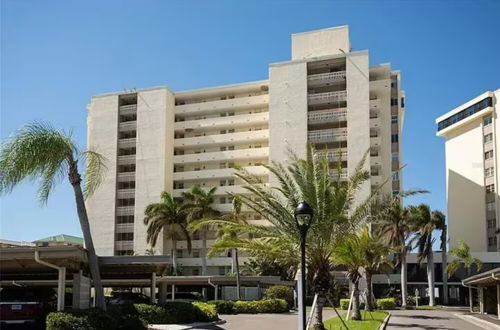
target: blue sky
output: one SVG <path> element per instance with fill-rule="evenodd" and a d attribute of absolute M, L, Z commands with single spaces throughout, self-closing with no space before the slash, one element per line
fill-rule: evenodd
<path fill-rule="evenodd" d="M 500 66 L 498 60 L 500 52 L 500 1 L 489 0 L 461 1 L 149 1 L 51 1 L 1 0 L 1 139 L 28 122 L 34 120 L 46 120 L 61 128 L 73 129 L 75 139 L 84 147 L 86 139 L 86 107 L 92 94 L 165 84 L 174 90 L 198 88 L 267 78 L 268 63 L 290 59 L 290 34 L 314 29 L 349 24 L 353 50 L 369 49 L 371 65 L 390 62 L 394 68 L 402 71 L 402 83 L 407 95 L 404 135 L 405 188 L 422 188 L 430 190 L 431 194 L 414 198 L 411 202 L 425 202 L 437 209 L 446 211 L 444 156 L 444 142 L 435 136 L 434 118 L 485 91 L 499 88 Z M 18 187 L 12 194 L 0 198 L 0 237 L 18 240 L 32 240 L 60 233 L 81 235 L 69 183 L 65 182 L 55 190 L 46 206 L 41 207 L 35 199 L 35 187 L 31 181 Z"/>

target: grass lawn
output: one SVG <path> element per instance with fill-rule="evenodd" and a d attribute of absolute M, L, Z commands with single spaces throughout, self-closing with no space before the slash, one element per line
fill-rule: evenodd
<path fill-rule="evenodd" d="M 442 308 L 442 306 L 438 305 L 434 306 L 424 305 L 421 306 L 417 306 L 419 307 L 415 309 L 422 310 L 437 310 Z"/>
<path fill-rule="evenodd" d="M 350 330 L 377 330 L 384 320 L 388 313 L 384 311 L 373 311 L 372 314 L 374 319 L 371 318 L 369 313 L 361 310 L 362 321 L 356 321 L 350 320 L 346 322 L 346 323 Z M 338 317 L 335 317 L 324 321 L 325 328 L 329 330 L 345 329 L 342 324 L 342 323 Z M 345 312 L 341 312 L 342 317 L 345 322 Z"/>

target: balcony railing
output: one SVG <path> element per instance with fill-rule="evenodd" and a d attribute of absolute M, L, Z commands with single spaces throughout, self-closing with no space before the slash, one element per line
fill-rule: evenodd
<path fill-rule="evenodd" d="M 127 138 L 123 139 L 119 139 L 118 142 L 118 147 L 125 148 L 135 147 L 136 145 L 136 138 Z"/>
<path fill-rule="evenodd" d="M 116 224 L 116 232 L 119 233 L 129 233 L 134 231 L 134 224 L 132 223 L 125 223 L 121 224 Z"/>
<path fill-rule="evenodd" d="M 316 85 L 329 83 L 336 82 L 345 81 L 346 77 L 346 71 L 340 71 L 338 72 L 333 72 L 317 74 L 312 75 L 308 76 L 308 81 L 310 85 Z"/>
<path fill-rule="evenodd" d="M 327 123 L 341 121 L 346 121 L 347 117 L 347 108 L 342 108 L 340 109 L 332 109 L 316 111 L 312 111 L 308 113 L 308 123 L 310 124 L 323 123 Z"/>
<path fill-rule="evenodd" d="M 269 153 L 269 147 L 264 147 L 260 148 L 244 149 L 221 151 L 210 152 L 194 154 L 178 155 L 174 156 L 174 164 L 183 164 L 196 163 L 210 161 L 234 161 L 238 160 L 259 159 L 264 159 L 268 157 Z"/>
<path fill-rule="evenodd" d="M 136 160 L 136 155 L 125 155 L 123 156 L 119 156 L 117 157 L 117 161 L 118 165 L 123 165 L 134 164 Z"/>
<path fill-rule="evenodd" d="M 123 122 L 119 123 L 119 129 L 120 131 L 124 131 L 135 130 L 137 127 L 137 121 L 126 121 L 128 122 Z"/>
<path fill-rule="evenodd" d="M 135 196 L 135 189 L 120 189 L 118 190 L 117 191 L 117 197 L 120 198 L 134 198 Z"/>
<path fill-rule="evenodd" d="M 135 181 L 135 172 L 124 172 L 122 173 L 118 173 L 117 176 L 118 182 L 126 182 Z"/>
<path fill-rule="evenodd" d="M 196 137 L 180 138 L 174 140 L 174 147 L 193 147 L 195 146 L 200 147 L 204 146 L 229 144 L 241 142 L 266 142 L 269 137 L 269 129 L 263 129 L 261 130 L 257 130 L 251 131 L 220 134 L 209 135 Z"/>
<path fill-rule="evenodd" d="M 117 207 L 116 208 L 116 215 L 119 216 L 134 215 L 135 207 L 133 206 L 119 206 Z"/>
<path fill-rule="evenodd" d="M 308 133 L 308 138 L 309 142 L 316 143 L 324 143 L 341 141 L 345 141 L 347 137 L 347 130 L 331 129 L 325 129 L 327 130 L 322 130 L 312 131 Z"/>
<path fill-rule="evenodd" d="M 347 150 L 343 149 L 341 151 L 337 150 L 331 150 L 319 152 L 317 153 L 322 156 L 326 154 L 329 161 L 331 162 L 335 162 L 339 160 L 342 160 L 347 161 Z"/>
<path fill-rule="evenodd" d="M 115 244 L 115 249 L 118 250 L 133 250 L 134 246 L 133 241 L 116 241 Z"/>
<path fill-rule="evenodd" d="M 308 95 L 308 101 L 310 105 L 324 104 L 326 103 L 339 102 L 346 101 L 347 93 L 347 91 L 333 91 L 335 92 L 330 92 L 311 94 Z"/>
<path fill-rule="evenodd" d="M 137 109 L 137 105 L 135 104 L 131 105 L 128 105 L 120 106 L 119 111 L 120 114 L 123 115 L 127 115 L 136 113 Z"/>
<path fill-rule="evenodd" d="M 330 175 L 332 179 L 336 180 L 339 175 L 339 172 L 336 170 L 330 170 Z M 347 169 L 342 169 L 342 171 L 340 173 L 340 179 L 346 179 L 348 178 L 348 174 Z"/>

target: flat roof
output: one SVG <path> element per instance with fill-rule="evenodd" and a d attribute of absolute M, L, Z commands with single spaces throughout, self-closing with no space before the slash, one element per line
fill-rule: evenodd
<path fill-rule="evenodd" d="M 475 285 L 484 286 L 499 285 L 500 283 L 500 267 L 466 278 L 461 282 L 465 285 Z"/>

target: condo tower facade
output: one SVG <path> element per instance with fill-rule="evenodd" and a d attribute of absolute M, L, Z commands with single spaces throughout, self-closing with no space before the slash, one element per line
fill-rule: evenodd
<path fill-rule="evenodd" d="M 149 247 L 146 241 L 146 228 L 143 222 L 145 206 L 160 201 L 160 193 L 165 190 L 177 198 L 196 184 L 205 189 L 216 187 L 213 209 L 230 213 L 232 206 L 231 194 L 243 194 L 247 191 L 234 175 L 235 167 L 242 167 L 261 178 L 265 184 L 274 185 L 273 179 L 263 165 L 273 162 L 286 162 L 290 150 L 305 158 L 308 144 L 312 144 L 319 150 L 326 153 L 331 163 L 331 174 L 345 181 L 366 154 L 364 166 L 371 174 L 357 198 L 362 199 L 378 186 L 385 194 L 396 194 L 402 187 L 402 132 L 404 116 L 404 93 L 401 89 L 400 72 L 391 70 L 389 63 L 369 67 L 369 51 L 352 51 L 347 25 L 292 35 L 292 56 L 290 61 L 269 64 L 269 79 L 238 84 L 175 92 L 166 87 L 155 87 L 93 96 L 88 107 L 88 147 L 103 154 L 108 161 L 108 173 L 101 187 L 87 202 L 92 234 L 98 255 L 144 254 Z M 174 247 L 165 232 L 155 248 L 157 254 L 175 254 L 184 275 L 224 275 L 230 270 L 231 258 L 224 254 L 209 258 L 203 266 L 199 254 L 206 248 L 198 234 L 193 235 L 193 250 L 188 254 L 186 241 L 178 241 Z M 248 221 L 265 222 L 258 215 L 243 208 L 243 215 Z M 216 232 L 208 232 L 206 238 L 208 247 L 216 238 Z M 342 167 L 340 173 L 335 169 L 340 156 Z"/>

